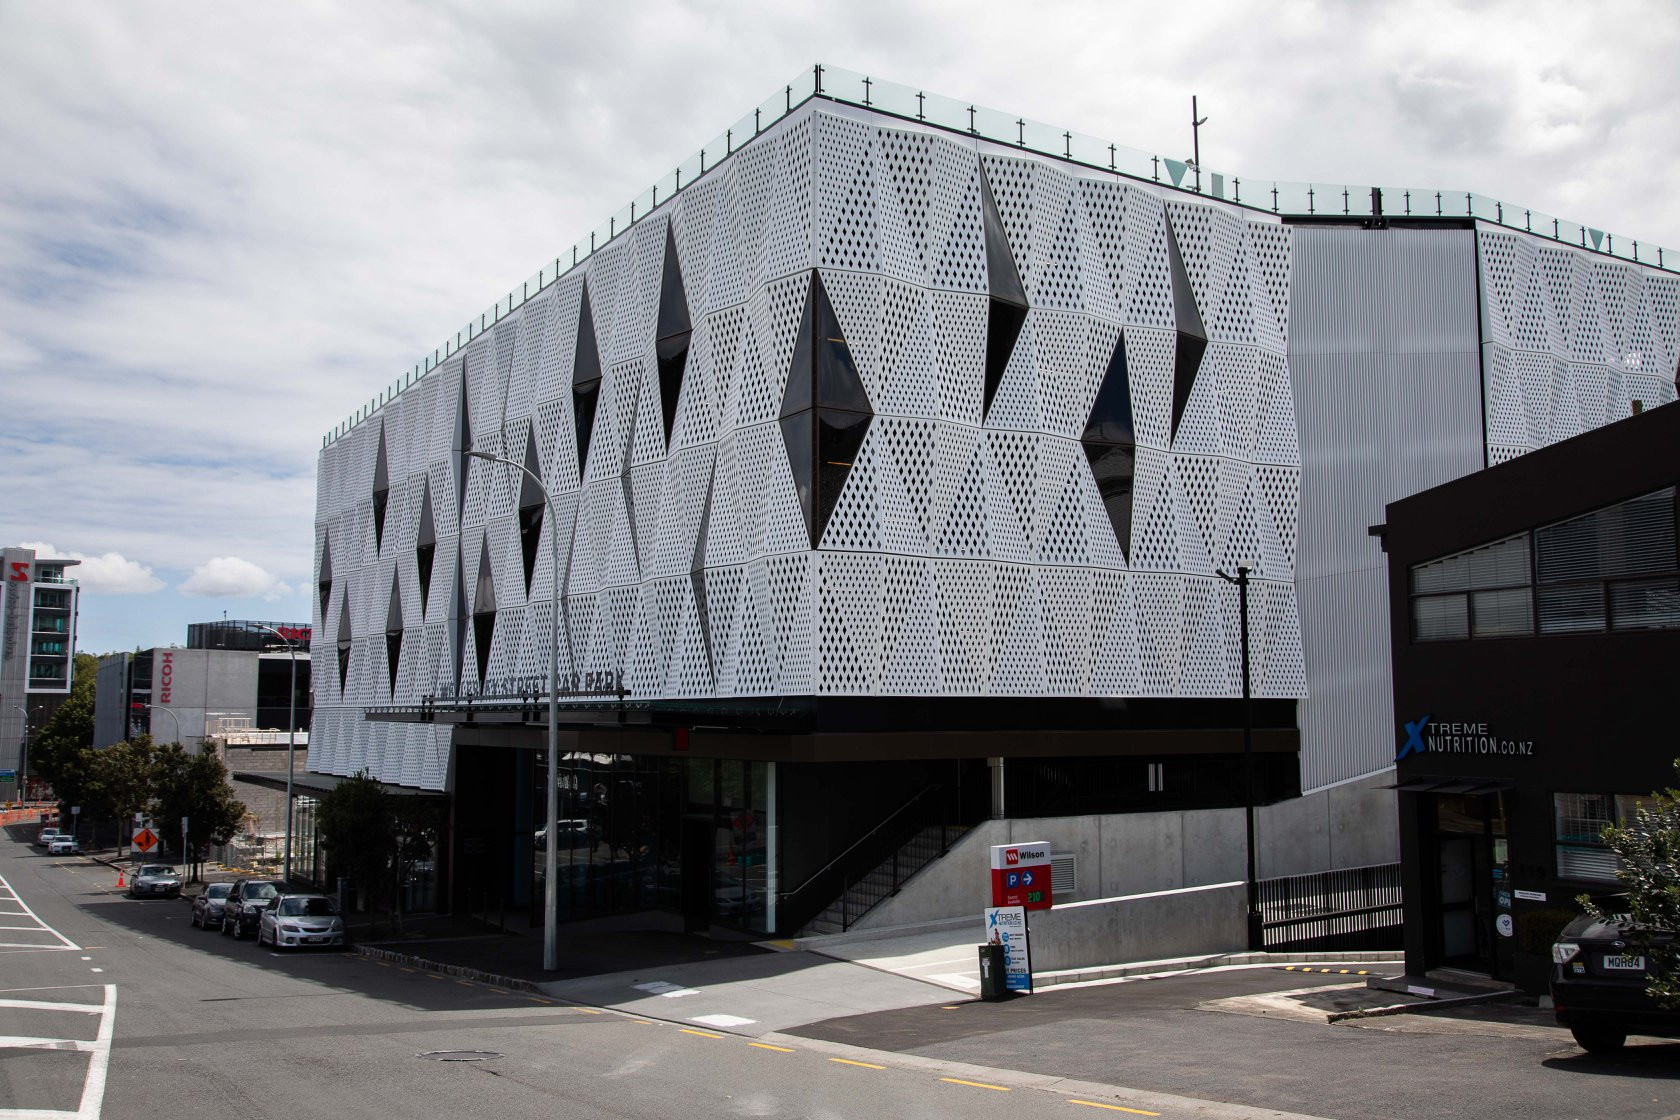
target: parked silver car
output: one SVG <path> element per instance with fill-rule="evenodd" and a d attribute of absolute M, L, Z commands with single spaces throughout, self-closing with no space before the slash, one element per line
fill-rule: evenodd
<path fill-rule="evenodd" d="M 61 833 L 55 836 L 48 842 L 47 849 L 49 855 L 69 855 L 80 854 L 82 850 L 80 844 L 70 835 Z"/>
<path fill-rule="evenodd" d="M 335 903 L 327 896 L 316 894 L 280 895 L 262 912 L 259 921 L 257 940 L 258 945 L 269 944 L 276 948 L 310 946 L 339 946 L 344 943 L 345 927 Z"/>
<path fill-rule="evenodd" d="M 138 867 L 128 882 L 127 893 L 130 898 L 156 897 L 179 898 L 182 888 L 181 878 L 173 866 L 160 864 L 151 864 Z"/>
<path fill-rule="evenodd" d="M 232 883 L 214 883 L 208 885 L 204 891 L 193 899 L 191 924 L 204 929 L 220 929 L 227 900 Z"/>

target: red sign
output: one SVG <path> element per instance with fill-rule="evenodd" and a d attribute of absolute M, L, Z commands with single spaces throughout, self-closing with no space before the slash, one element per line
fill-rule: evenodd
<path fill-rule="evenodd" d="M 12 572 L 10 578 L 14 582 L 29 582 L 31 566 L 29 562 L 17 562 L 13 561 L 11 565 Z"/>
<path fill-rule="evenodd" d="M 1028 910 L 1050 909 L 1052 905 L 1050 848 L 1047 843 L 1035 842 L 1015 845 L 996 845 L 991 848 L 992 906 L 1021 906 Z"/>

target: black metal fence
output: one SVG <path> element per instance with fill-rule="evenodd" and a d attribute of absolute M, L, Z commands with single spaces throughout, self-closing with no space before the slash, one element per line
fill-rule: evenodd
<path fill-rule="evenodd" d="M 1377 950 L 1401 948 L 1402 908 L 1401 864 L 1391 863 L 1264 880 L 1257 883 L 1265 949 L 1278 951 Z"/>

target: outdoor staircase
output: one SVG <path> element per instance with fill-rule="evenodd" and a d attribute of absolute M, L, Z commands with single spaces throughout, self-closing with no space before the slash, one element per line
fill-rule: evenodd
<path fill-rule="evenodd" d="M 922 828 L 884 860 L 849 883 L 837 898 L 802 928 L 801 936 L 811 936 L 839 933 L 855 926 L 859 919 L 888 898 L 896 895 L 909 879 L 933 861 L 943 856 L 970 827 L 965 825 L 930 824 Z"/>

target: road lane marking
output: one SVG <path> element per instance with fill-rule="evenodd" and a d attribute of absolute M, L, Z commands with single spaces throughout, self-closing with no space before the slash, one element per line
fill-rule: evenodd
<path fill-rule="evenodd" d="M 887 1068 L 886 1066 L 877 1064 L 835 1057 L 832 1057 L 827 1060 L 835 1063 L 879 1070 L 883 1070 Z"/>
<path fill-rule="evenodd" d="M 757 1022 L 756 1020 L 727 1014 L 713 1014 L 701 1016 L 692 1017 L 690 1021 L 704 1025 L 721 1028 L 729 1028 L 747 1025 Z"/>
<path fill-rule="evenodd" d="M 792 1053 L 796 1051 L 792 1048 L 785 1047 L 759 1042 L 751 1042 L 748 1046 L 784 1053 Z"/>
<path fill-rule="evenodd" d="M 698 1036 L 716 1039 L 725 1037 L 722 1034 L 689 1028 L 679 1028 L 681 1033 L 685 1033 Z"/>
<path fill-rule="evenodd" d="M 977 976 L 970 976 L 963 974 L 949 973 L 929 974 L 926 979 L 948 986 L 954 986 L 966 989 L 979 989 L 980 981 Z"/>
<path fill-rule="evenodd" d="M 1003 1092 L 1013 1091 L 1009 1087 L 949 1077 L 944 1077 L 939 1079 L 945 1082 Z"/>
<path fill-rule="evenodd" d="M 76 1012 L 91 1014 L 98 1014 L 102 1012 L 102 1005 L 85 1003 L 12 999 L 0 999 L 0 1008 L 15 1008 L 25 1010 Z"/>
<path fill-rule="evenodd" d="M 631 985 L 634 989 L 668 998 L 679 998 L 699 994 L 699 990 L 663 981 L 650 981 Z"/>
<path fill-rule="evenodd" d="M 1130 1108 L 1122 1106 L 1078 1099 L 1070 1099 L 1069 1103 L 1137 1115 L 1152 1116 L 1160 1116 L 1160 1113 Z"/>

